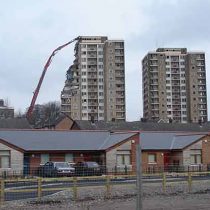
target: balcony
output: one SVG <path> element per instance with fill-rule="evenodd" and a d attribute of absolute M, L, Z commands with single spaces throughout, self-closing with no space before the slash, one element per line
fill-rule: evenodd
<path fill-rule="evenodd" d="M 97 47 L 89 47 L 88 46 L 87 51 L 97 51 Z"/>
<path fill-rule="evenodd" d="M 89 61 L 88 60 L 87 65 L 97 65 L 97 62 L 95 61 Z"/>
<path fill-rule="evenodd" d="M 123 100 L 116 100 L 116 105 L 124 105 L 125 103 L 125 101 Z"/>
<path fill-rule="evenodd" d="M 98 98 L 97 94 L 95 95 L 88 95 L 88 98 L 91 99 L 97 99 Z"/>
<path fill-rule="evenodd" d="M 124 45 L 122 44 L 116 44 L 115 47 L 115 49 L 124 49 Z"/>
<path fill-rule="evenodd" d="M 87 58 L 97 58 L 97 54 L 95 53 L 88 53 L 87 56 Z"/>

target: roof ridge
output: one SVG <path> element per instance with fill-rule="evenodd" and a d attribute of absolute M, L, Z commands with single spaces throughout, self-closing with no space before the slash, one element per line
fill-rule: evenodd
<path fill-rule="evenodd" d="M 109 132 L 108 136 L 104 141 L 101 146 L 99 146 L 98 150 L 101 150 L 103 147 L 108 141 L 111 135 L 110 134 Z"/>
<path fill-rule="evenodd" d="M 171 143 L 170 150 L 172 150 L 176 139 L 176 135 L 174 135 Z"/>

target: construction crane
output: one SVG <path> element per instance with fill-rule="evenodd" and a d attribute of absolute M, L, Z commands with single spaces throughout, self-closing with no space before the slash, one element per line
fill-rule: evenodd
<path fill-rule="evenodd" d="M 75 41 L 80 39 L 79 35 L 78 37 L 77 37 L 70 41 L 56 48 L 52 53 L 48 59 L 45 65 L 40 78 L 37 86 L 33 94 L 33 96 L 29 107 L 26 115 L 27 119 L 29 120 L 32 114 L 32 112 L 34 108 L 36 100 L 38 95 L 44 78 L 47 70 L 51 63 L 53 58 L 56 54 L 59 51 L 65 47 L 69 45 Z"/>

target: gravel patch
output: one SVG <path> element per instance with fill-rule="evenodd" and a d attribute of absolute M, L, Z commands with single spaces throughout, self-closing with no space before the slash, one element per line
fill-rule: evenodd
<path fill-rule="evenodd" d="M 105 187 L 83 187 L 78 189 L 78 200 L 73 202 L 73 194 L 71 190 L 64 191 L 48 196 L 43 197 L 41 200 L 33 199 L 22 200 L 18 201 L 7 202 L 0 208 L 3 210 L 9 209 L 18 210 L 34 209 L 51 210 L 59 209 L 62 210 L 66 209 L 75 210 L 103 210 L 110 209 L 108 210 L 117 209 L 124 210 L 131 209 L 129 210 L 135 209 L 136 201 L 136 189 L 134 184 L 127 185 L 117 185 L 111 186 L 110 193 L 111 194 L 107 194 Z M 206 209 L 210 209 L 210 181 L 203 181 L 201 182 L 195 182 L 193 183 L 191 192 L 189 192 L 188 186 L 186 182 L 180 183 L 168 183 L 166 186 L 166 192 L 163 191 L 161 183 L 153 183 L 143 184 L 143 203 L 144 209 L 168 209 L 190 209 L 194 210 Z"/>

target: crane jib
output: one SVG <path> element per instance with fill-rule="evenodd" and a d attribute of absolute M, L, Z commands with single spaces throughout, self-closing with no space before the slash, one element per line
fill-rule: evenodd
<path fill-rule="evenodd" d="M 67 46 L 75 41 L 80 39 L 80 36 L 77 37 L 70 41 L 58 47 L 54 50 L 53 51 L 47 61 L 45 65 L 40 78 L 37 86 L 33 94 L 33 96 L 29 107 L 26 115 L 26 116 L 29 121 L 36 102 L 36 100 L 38 96 L 39 91 L 41 87 L 43 80 L 47 70 L 51 63 L 53 58 L 59 50 L 60 50 Z"/>

